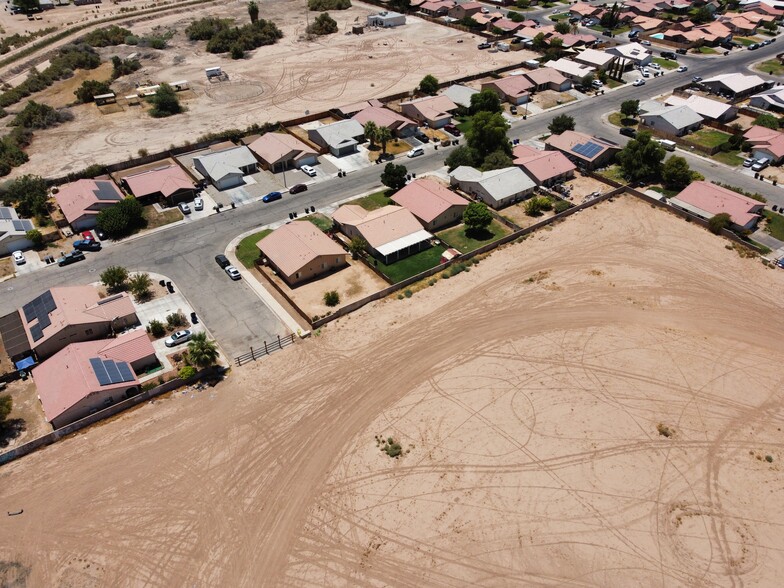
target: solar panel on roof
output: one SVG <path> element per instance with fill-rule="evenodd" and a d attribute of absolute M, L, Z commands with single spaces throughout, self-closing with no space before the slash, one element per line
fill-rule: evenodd
<path fill-rule="evenodd" d="M 104 366 L 103 361 L 99 358 L 90 358 L 89 360 L 92 367 L 94 373 L 99 382 L 99 385 L 103 386 L 107 385 L 111 383 L 111 381 Z"/>
<path fill-rule="evenodd" d="M 117 193 L 110 181 L 97 181 L 96 184 L 97 189 L 93 192 L 99 200 L 117 200 L 118 198 Z"/>
<path fill-rule="evenodd" d="M 9 220 L 12 218 L 11 209 L 6 207 L 0 207 L 0 220 Z"/>
<path fill-rule="evenodd" d="M 117 362 L 116 364 L 122 378 L 121 382 L 129 382 L 134 380 L 135 378 L 129 365 L 125 362 Z"/>
<path fill-rule="evenodd" d="M 114 362 L 110 360 L 104 360 L 103 363 L 106 370 L 112 383 L 117 383 L 122 381 L 119 370 Z"/>
<path fill-rule="evenodd" d="M 51 321 L 47 313 L 43 315 L 39 315 L 38 326 L 42 331 L 44 329 L 51 325 Z"/>
<path fill-rule="evenodd" d="M 33 302 L 29 302 L 23 306 L 23 310 L 27 323 L 29 323 L 36 318 Z"/>
<path fill-rule="evenodd" d="M 57 307 L 56 303 L 53 298 L 51 291 L 48 291 L 41 295 L 42 302 L 44 302 L 44 306 L 47 313 L 50 313 L 56 309 Z"/>
<path fill-rule="evenodd" d="M 17 220 L 12 220 L 12 224 L 15 230 L 20 231 L 21 231 L 25 230 L 23 221 Z"/>
<path fill-rule="evenodd" d="M 29 220 L 22 220 L 23 230 L 26 232 L 34 229 L 33 223 Z"/>
<path fill-rule="evenodd" d="M 31 327 L 30 331 L 33 338 L 33 341 L 37 341 L 43 337 L 43 334 L 41 329 L 38 325 L 34 325 L 36 326 Z"/>

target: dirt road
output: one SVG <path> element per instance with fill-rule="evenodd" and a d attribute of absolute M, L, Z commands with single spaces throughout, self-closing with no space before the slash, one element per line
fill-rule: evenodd
<path fill-rule="evenodd" d="M 783 567 L 781 525 L 783 515 L 780 351 L 784 273 L 740 257 L 719 238 L 629 197 L 597 206 L 490 256 L 471 270 L 401 300 L 383 300 L 329 326 L 313 338 L 239 371 L 214 391 L 182 392 L 0 468 L 0 512 L 24 508 L 24 515 L 3 519 L 0 537 L 0 574 L 23 576 L 27 586 L 333 586 L 575 585 L 580 586 L 774 586 Z M 374 435 L 391 436 L 409 451 L 395 461 L 379 451 Z"/>

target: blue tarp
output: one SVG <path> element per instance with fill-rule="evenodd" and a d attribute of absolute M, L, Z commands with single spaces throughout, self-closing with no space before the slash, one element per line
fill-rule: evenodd
<path fill-rule="evenodd" d="M 15 363 L 15 366 L 18 371 L 24 370 L 31 367 L 35 365 L 36 363 L 35 359 L 31 356 L 23 359 Z"/>

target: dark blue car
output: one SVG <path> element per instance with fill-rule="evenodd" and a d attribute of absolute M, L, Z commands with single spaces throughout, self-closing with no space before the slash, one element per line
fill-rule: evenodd
<path fill-rule="evenodd" d="M 274 191 L 276 192 L 271 192 L 266 195 L 262 198 L 262 201 L 266 203 L 272 202 L 277 200 L 282 199 L 282 195 L 280 192 Z"/>
<path fill-rule="evenodd" d="M 73 243 L 74 250 L 91 251 L 93 252 L 101 250 L 101 243 L 94 240 L 78 240 Z"/>

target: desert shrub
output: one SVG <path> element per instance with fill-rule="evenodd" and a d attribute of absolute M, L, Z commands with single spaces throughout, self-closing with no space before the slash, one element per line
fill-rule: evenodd
<path fill-rule="evenodd" d="M 154 319 L 148 324 L 147 328 L 148 332 L 154 336 L 152 337 L 160 338 L 166 334 L 166 329 L 163 323 L 156 319 Z"/>
<path fill-rule="evenodd" d="M 720 213 L 710 218 L 708 222 L 708 227 L 711 232 L 715 234 L 720 234 L 724 228 L 728 228 L 731 224 L 731 216 L 727 213 Z"/>
<path fill-rule="evenodd" d="M 260 19 L 256 23 L 252 23 L 239 27 L 230 27 L 231 21 L 210 18 L 196 21 L 189 26 L 186 32 L 191 40 L 207 40 L 207 51 L 211 53 L 223 53 L 230 52 L 235 45 L 245 51 L 249 51 L 265 45 L 270 45 L 276 43 L 278 39 L 282 38 L 283 34 L 273 22 Z"/>
<path fill-rule="evenodd" d="M 126 38 L 131 35 L 131 31 L 115 25 L 102 28 L 90 32 L 83 36 L 81 40 L 88 45 L 95 47 L 115 46 L 125 43 Z"/>
<path fill-rule="evenodd" d="M 565 211 L 572 207 L 569 202 L 562 200 L 557 200 L 553 205 L 553 209 L 555 213 L 560 213 Z"/>
<path fill-rule="evenodd" d="M 30 100 L 23 110 L 16 115 L 10 124 L 16 126 L 32 129 L 44 129 L 73 119 L 73 115 L 69 111 L 63 110 L 56 110 L 51 106 Z"/>
<path fill-rule="evenodd" d="M 190 40 L 209 40 L 220 32 L 229 28 L 232 23 L 232 19 L 221 19 L 213 17 L 207 17 L 194 21 L 186 28 L 185 32 Z"/>
<path fill-rule="evenodd" d="M 175 91 L 170 85 L 163 83 L 156 91 L 155 95 L 150 98 L 153 107 L 150 111 L 150 115 L 156 118 L 162 118 L 181 113 L 183 110 Z"/>
<path fill-rule="evenodd" d="M 108 82 L 103 82 L 95 80 L 85 80 L 78 89 L 73 92 L 80 103 L 88 103 L 93 101 L 93 96 L 106 94 L 111 92 L 111 88 Z"/>
<path fill-rule="evenodd" d="M 188 365 L 180 369 L 178 375 L 180 379 L 186 380 L 196 375 L 197 371 L 195 367 Z"/>
<path fill-rule="evenodd" d="M 337 291 L 329 291 L 324 293 L 323 299 L 325 304 L 330 307 L 333 307 L 338 305 L 340 301 L 340 297 Z"/>
<path fill-rule="evenodd" d="M 315 35 L 326 35 L 335 33 L 339 30 L 336 21 L 330 17 L 327 12 L 324 12 L 319 15 L 311 25 L 306 28 L 307 33 Z"/>
<path fill-rule="evenodd" d="M 175 328 L 185 326 L 187 322 L 186 318 L 183 313 L 178 311 L 178 312 L 170 314 L 166 317 L 166 321 L 169 328 Z"/>
<path fill-rule="evenodd" d="M 406 289 L 403 294 L 407 298 L 411 298 L 411 297 L 413 294 L 412 290 L 408 289 Z"/>
<path fill-rule="evenodd" d="M 320 12 L 330 10 L 345 10 L 351 7 L 351 0 L 308 0 L 308 9 L 311 11 L 316 11 Z"/>
<path fill-rule="evenodd" d="M 657 426 L 657 430 L 660 435 L 668 438 L 672 436 L 675 432 L 666 425 L 660 422 Z"/>
<path fill-rule="evenodd" d="M 116 79 L 123 76 L 128 75 L 140 69 L 142 66 L 138 59 L 122 59 L 117 56 L 113 56 L 112 59 L 113 69 L 111 79 Z"/>

